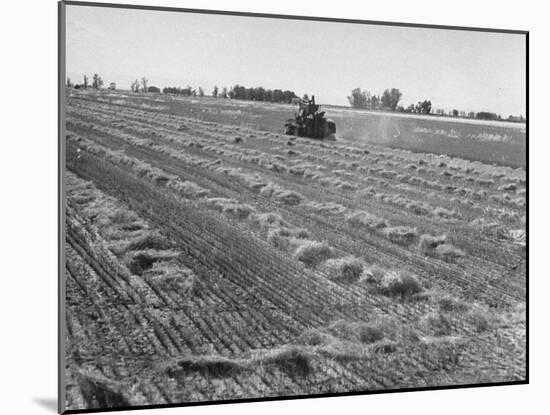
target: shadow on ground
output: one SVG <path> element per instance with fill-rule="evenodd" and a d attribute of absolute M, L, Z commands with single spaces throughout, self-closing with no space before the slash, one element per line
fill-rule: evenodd
<path fill-rule="evenodd" d="M 51 398 L 36 398 L 35 397 L 34 402 L 43 407 L 53 412 L 57 412 L 57 399 Z"/>

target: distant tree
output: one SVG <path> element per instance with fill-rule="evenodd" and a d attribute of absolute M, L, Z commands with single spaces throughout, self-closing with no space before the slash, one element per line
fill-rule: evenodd
<path fill-rule="evenodd" d="M 390 107 L 391 107 L 393 111 L 395 111 L 402 96 L 402 94 L 400 90 L 396 88 L 392 88 L 390 91 Z"/>
<path fill-rule="evenodd" d="M 146 77 L 142 77 L 141 79 L 141 83 L 143 92 L 147 92 L 148 88 L 148 79 Z"/>
<path fill-rule="evenodd" d="M 302 100 L 309 101 L 309 97 L 307 93 L 303 95 Z M 349 97 L 348 98 L 349 100 Z"/>
<path fill-rule="evenodd" d="M 291 103 L 294 98 L 298 98 L 294 91 L 277 89 L 272 90 L 261 87 L 245 87 L 236 83 L 227 93 L 230 99 L 234 99 L 258 101 L 276 102 L 285 103 Z"/>
<path fill-rule="evenodd" d="M 159 88 L 155 86 L 149 86 L 147 90 L 147 92 L 154 93 L 161 93 L 160 88 Z"/>
<path fill-rule="evenodd" d="M 485 112 L 480 112 L 476 113 L 476 118 L 480 119 L 491 120 L 497 120 L 498 118 L 497 114 L 495 113 L 487 112 L 483 111 Z"/>
<path fill-rule="evenodd" d="M 103 85 L 103 81 L 101 77 L 97 74 L 94 74 L 92 80 L 92 87 L 95 89 L 99 89 Z"/>
<path fill-rule="evenodd" d="M 89 84 L 89 81 L 87 75 L 84 75 L 83 78 L 83 85 L 84 89 L 87 89 Z"/>
<path fill-rule="evenodd" d="M 216 98 L 218 95 L 218 87 L 216 86 L 214 86 L 214 88 L 212 92 L 212 97 Z"/>
<path fill-rule="evenodd" d="M 187 86 L 186 88 L 180 88 L 178 93 L 184 96 L 190 96 L 193 94 L 193 90 L 191 86 Z"/>
<path fill-rule="evenodd" d="M 523 116 L 523 115 L 516 116 L 512 115 L 509 115 L 507 119 L 508 121 L 515 122 L 524 122 L 525 120 Z"/>
<path fill-rule="evenodd" d="M 204 97 L 205 95 L 204 91 L 201 86 L 200 88 L 199 86 L 198 91 L 198 96 L 200 97 Z"/>
<path fill-rule="evenodd" d="M 244 88 L 242 89 L 238 84 L 230 88 L 228 94 L 231 99 L 240 99 L 244 98 Z"/>
<path fill-rule="evenodd" d="M 430 100 L 426 100 L 422 103 L 423 113 L 428 114 L 432 113 L 431 112 L 432 104 Z"/>
<path fill-rule="evenodd" d="M 385 108 L 389 108 L 394 111 L 396 110 L 398 104 L 400 99 L 401 99 L 402 94 L 399 89 L 393 88 L 391 90 L 387 89 L 383 92 L 381 99 L 382 107 Z"/>
<path fill-rule="evenodd" d="M 266 99 L 266 92 L 265 88 L 261 87 L 255 87 L 257 88 L 253 88 L 251 92 L 251 99 L 255 101 L 265 101 Z"/>
<path fill-rule="evenodd" d="M 475 118 L 475 112 L 471 111 L 469 112 L 468 113 L 468 118 Z"/>
<path fill-rule="evenodd" d="M 294 92 L 289 90 L 285 90 L 284 92 L 283 90 L 283 98 L 285 103 L 292 103 L 292 102 L 297 96 Z"/>
<path fill-rule="evenodd" d="M 181 95 L 182 93 L 182 88 L 178 87 L 164 87 L 162 91 L 165 94 L 172 94 Z"/>
<path fill-rule="evenodd" d="M 139 92 L 139 82 L 137 79 L 133 81 L 131 85 L 131 91 L 135 93 Z"/>
<path fill-rule="evenodd" d="M 427 100 L 423 100 L 425 101 L 418 101 L 418 103 L 416 107 L 415 108 L 417 113 L 428 114 L 430 114 L 431 113 L 432 105 L 431 101 Z"/>
<path fill-rule="evenodd" d="M 381 105 L 382 105 L 380 96 L 374 95 L 372 95 L 370 99 L 370 108 L 375 109 L 380 109 Z"/>
<path fill-rule="evenodd" d="M 369 107 L 369 100 L 367 96 L 368 92 L 367 91 L 363 91 L 359 88 L 356 88 L 351 91 L 351 95 L 347 97 L 348 100 L 352 108 L 361 109 L 365 109 Z"/>
<path fill-rule="evenodd" d="M 457 109 L 453 109 L 452 111 L 452 115 L 455 117 L 457 117 L 459 115 L 459 111 Z"/>
<path fill-rule="evenodd" d="M 273 98 L 272 96 L 273 102 L 284 102 L 284 95 L 282 90 L 278 89 L 274 89 L 273 92 Z"/>
<path fill-rule="evenodd" d="M 406 109 L 405 107 L 405 112 L 409 113 L 413 113 L 416 112 L 416 109 L 414 104 L 410 104 Z"/>
<path fill-rule="evenodd" d="M 71 88 L 72 86 L 73 88 L 73 85 L 69 76 L 67 79 L 67 87 Z"/>
<path fill-rule="evenodd" d="M 390 103 L 391 99 L 389 91 L 389 89 L 385 89 L 382 94 L 381 97 L 381 103 L 383 108 L 390 108 Z"/>
<path fill-rule="evenodd" d="M 425 101 L 418 101 L 417 105 L 414 106 L 414 112 L 424 114 L 429 114 L 431 113 L 432 105 L 431 101 L 427 100 L 423 100 Z"/>
<path fill-rule="evenodd" d="M 234 87 L 233 87 L 228 90 L 230 91 L 227 91 L 227 96 L 231 99 L 235 99 L 236 94 L 234 90 Z M 225 90 L 225 87 L 224 88 Z M 223 96 L 223 93 L 222 94 Z"/>
<path fill-rule="evenodd" d="M 382 107 L 385 108 L 391 108 L 391 98 L 390 91 L 387 89 L 385 89 L 381 97 Z"/>

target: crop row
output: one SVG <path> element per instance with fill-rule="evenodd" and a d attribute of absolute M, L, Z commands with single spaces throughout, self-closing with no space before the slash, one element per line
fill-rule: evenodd
<path fill-rule="evenodd" d="M 281 162 L 278 155 L 272 156 L 260 153 L 256 150 L 249 150 L 245 147 L 240 147 L 217 140 L 220 146 L 216 146 L 211 139 L 209 143 L 200 144 L 200 149 L 217 152 L 220 154 L 258 163 L 276 171 L 285 171 L 289 170 L 296 174 L 319 179 L 326 185 L 333 185 L 338 188 L 346 189 L 351 189 L 357 186 L 357 184 L 348 183 L 332 176 L 324 177 L 299 165 L 289 167 Z M 453 185 L 442 186 L 439 182 L 434 182 L 434 188 L 439 189 L 453 190 L 458 196 L 451 199 L 450 204 L 458 202 L 462 203 L 463 207 L 473 209 L 476 205 L 469 199 L 461 200 L 460 195 L 470 195 L 475 198 L 481 197 L 476 194 L 483 195 L 484 190 L 477 191 L 467 188 L 460 188 Z M 512 206 L 517 202 L 521 208 L 525 203 L 523 198 L 512 199 L 506 196 L 491 195 L 493 200 L 500 200 Z M 393 174 L 399 180 L 409 177 L 411 181 L 422 185 L 428 185 L 430 182 L 414 176 L 397 175 Z M 182 143 L 189 146 L 198 147 L 201 139 L 195 137 L 191 138 L 177 139 Z M 420 208 L 423 211 L 432 211 L 437 207 L 432 207 L 424 203 Z M 419 212 L 418 208 L 410 200 L 407 204 L 412 207 L 411 212 Z M 382 171 L 385 175 L 385 170 L 369 167 L 368 171 L 377 172 Z M 402 194 L 405 189 L 403 183 L 398 182 L 397 185 Z M 505 219 L 518 218 L 517 214 L 513 212 L 512 216 L 508 215 Z M 505 212 L 502 210 L 494 213 L 502 218 L 502 216 Z M 476 210 L 476 218 L 481 212 L 481 205 Z M 385 199 L 390 200 L 397 197 L 388 195 Z M 175 141 L 173 133 L 168 139 L 170 141 Z M 366 180 L 372 182 L 372 177 L 368 175 Z M 372 188 L 366 188 L 364 192 L 372 191 Z M 380 184 L 387 186 L 381 179 Z M 432 200 L 435 196 L 428 195 Z M 401 201 L 404 198 L 399 196 Z M 157 130 L 155 134 L 160 134 Z M 359 169 L 363 170 L 363 166 Z M 344 173 L 348 175 L 352 173 Z"/>
<path fill-rule="evenodd" d="M 220 168 L 219 164 L 211 164 L 209 165 L 213 168 L 220 169 Z M 251 186 L 254 187 L 257 185 L 253 183 L 252 184 Z M 450 254 L 452 255 L 453 253 L 451 252 Z M 391 235 L 391 234 L 392 233 L 388 234 Z M 188 156 L 183 156 L 186 157 Z M 398 230 L 399 232 L 399 229 Z"/>

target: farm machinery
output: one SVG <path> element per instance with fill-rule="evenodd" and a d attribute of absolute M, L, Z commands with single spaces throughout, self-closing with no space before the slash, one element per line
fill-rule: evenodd
<path fill-rule="evenodd" d="M 325 111 L 319 111 L 320 107 L 319 105 L 315 104 L 315 99 L 313 95 L 311 100 L 301 99 L 298 103 L 299 106 L 294 119 L 288 119 L 285 125 L 285 134 L 295 136 L 312 138 L 317 139 L 326 139 L 324 138 L 335 140 L 336 126 L 333 120 L 325 118 Z"/>

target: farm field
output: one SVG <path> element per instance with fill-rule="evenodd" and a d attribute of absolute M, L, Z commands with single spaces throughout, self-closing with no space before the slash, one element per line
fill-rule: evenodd
<path fill-rule="evenodd" d="M 342 135 L 338 141 L 291 140 L 278 133 L 291 107 L 231 103 L 215 106 L 211 99 L 179 100 L 170 97 L 72 91 L 65 107 L 66 190 L 66 347 L 67 409 L 77 409 L 194 402 L 517 381 L 526 380 L 526 201 L 525 132 L 516 127 L 399 118 L 388 131 L 399 130 L 399 137 L 386 146 L 345 132 L 361 128 L 369 119 L 343 112 L 334 118 Z M 448 138 L 450 131 L 459 132 L 459 139 Z"/>
<path fill-rule="evenodd" d="M 526 125 L 521 123 L 501 122 L 386 112 L 368 111 L 322 105 L 322 109 L 327 111 L 327 115 L 336 122 L 338 139 L 349 144 L 377 144 L 388 147 L 406 149 L 416 152 L 444 154 L 469 160 L 520 168 L 526 168 Z M 284 120 L 292 117 L 297 107 L 287 104 L 206 98 L 171 96 L 152 94 L 138 96 L 124 91 L 105 91 L 101 93 L 83 91 L 79 94 L 88 98 L 120 105 L 128 104 L 153 111 L 176 114 L 184 114 L 200 120 L 230 124 L 244 125 L 257 130 L 279 133 L 283 132 Z"/>

